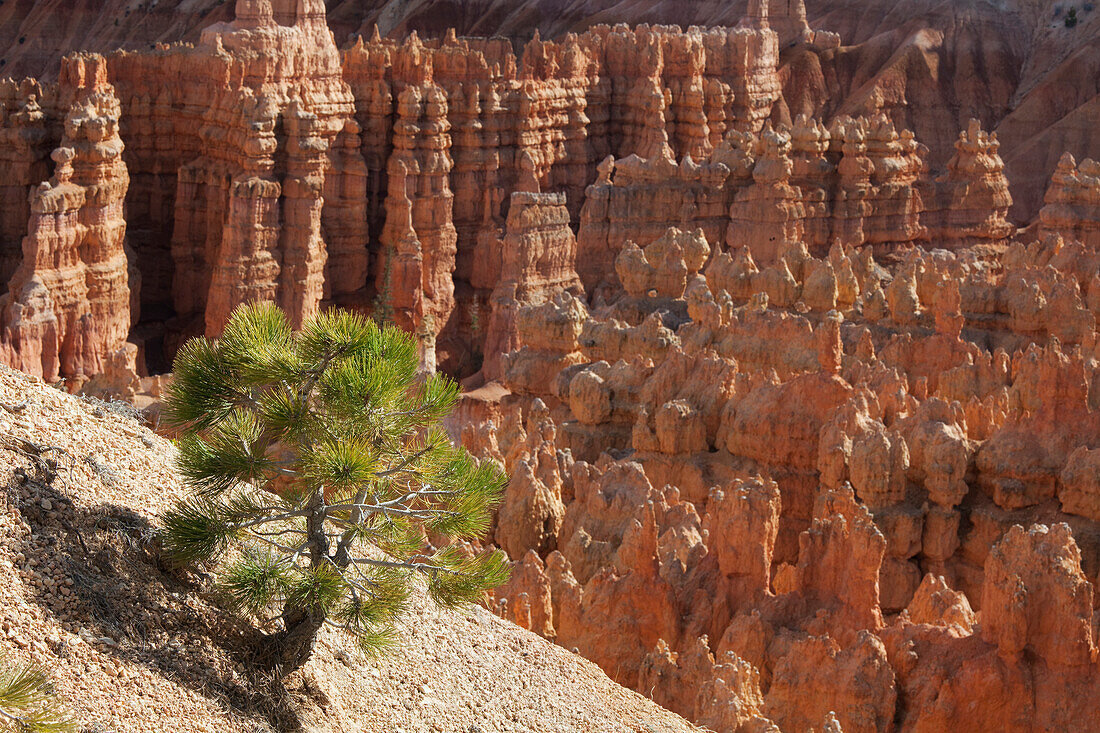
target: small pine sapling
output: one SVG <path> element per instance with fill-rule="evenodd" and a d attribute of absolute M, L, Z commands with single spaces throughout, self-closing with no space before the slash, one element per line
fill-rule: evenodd
<path fill-rule="evenodd" d="M 307 661 L 321 627 L 329 624 L 353 635 L 368 650 L 391 643 L 416 575 L 421 578 L 430 597 L 446 607 L 476 600 L 508 577 L 503 553 L 463 551 L 461 540 L 477 540 L 485 534 L 506 480 L 496 464 L 478 461 L 452 443 L 440 422 L 457 404 L 459 387 L 444 376 L 418 373 L 417 341 L 402 331 L 344 311 L 324 312 L 293 333 L 283 313 L 271 304 L 253 304 L 236 309 L 219 340 L 192 339 L 179 351 L 164 409 L 165 420 L 180 430 L 178 465 L 194 494 L 164 516 L 164 550 L 176 562 L 209 564 L 233 608 L 260 616 L 276 608 L 282 627 L 267 636 L 257 659 L 261 666 L 287 673 Z"/>

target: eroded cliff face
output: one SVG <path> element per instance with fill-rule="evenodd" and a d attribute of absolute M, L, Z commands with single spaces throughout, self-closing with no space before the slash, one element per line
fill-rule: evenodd
<path fill-rule="evenodd" d="M 1012 201 L 997 138 L 974 121 L 960 135 L 944 173 L 936 175 L 928 162 L 933 153 L 883 111 L 865 117 L 789 118 L 779 48 L 790 45 L 817 53 L 836 46 L 837 36 L 808 30 L 800 6 L 769 13 L 767 3 L 755 3 L 735 28 L 599 27 L 554 42 L 533 38 L 518 56 L 505 40 L 410 35 L 401 42 L 374 34 L 339 53 L 322 4 L 240 0 L 233 20 L 206 27 L 196 45 L 179 44 L 109 55 L 106 74 L 122 106 L 118 121 L 130 183 L 126 196 L 127 239 L 141 283 L 131 282 L 139 369 L 164 370 L 182 339 L 197 333 L 217 335 L 231 309 L 250 299 L 275 299 L 299 322 L 327 303 L 379 312 L 421 336 L 425 368 L 496 377 L 502 326 L 487 327 L 497 302 L 513 192 L 532 191 L 563 197 L 567 226 L 577 236 L 575 257 L 563 230 L 554 235 L 561 250 L 530 271 L 527 300 L 544 301 L 562 279 L 561 267 L 576 273 L 593 303 L 615 294 L 614 260 L 627 241 L 646 246 L 671 226 L 702 229 L 708 241 L 736 250 L 750 244 L 755 261 L 771 265 L 795 242 L 819 258 L 834 245 L 870 247 L 880 255 L 915 244 L 951 248 L 1003 244 L 1014 230 L 1006 217 Z M 3 131 L 14 177 L 4 188 L 0 275 L 14 274 L 30 210 L 20 194 L 43 178 L 64 117 L 48 86 L 26 81 L 7 84 Z M 1042 226 L 1068 237 L 1085 239 L 1095 215 L 1089 196 L 1090 162 L 1057 171 Z M 83 377 L 119 345 L 113 335 L 96 356 L 60 367 L 62 377 Z"/>
<path fill-rule="evenodd" d="M 960 246 L 956 251 L 894 248 L 881 261 L 865 248 L 835 246 L 821 258 L 809 254 L 805 239 L 756 243 L 773 263 L 757 264 L 753 239 L 739 250 L 710 245 L 701 227 L 692 233 L 673 228 L 643 248 L 629 241 L 614 259 L 618 284 L 588 310 L 567 297 L 518 309 L 520 349 L 501 359 L 509 396 L 480 408 L 460 431 L 470 450 L 502 463 L 512 475 L 494 538 L 518 562 L 514 578 L 497 593 L 499 612 L 595 660 L 614 677 L 714 731 L 805 730 L 837 725 L 845 731 L 926 730 L 965 726 L 994 730 L 1089 726 L 1100 713 L 1095 701 L 1081 699 L 1097 686 L 1093 581 L 1100 569 L 1095 472 L 1100 438 L 1096 248 L 1052 234 L 1028 244 Z M 1064 707 L 1049 700 L 1075 690 Z"/>
<path fill-rule="evenodd" d="M 986 130 L 997 131 L 1006 147 L 1005 161 L 1013 189 L 1015 223 L 1030 221 L 1042 206 L 1046 184 L 1064 150 L 1080 158 L 1100 158 L 1100 144 L 1091 133 L 1100 119 L 1100 54 L 1095 43 L 1100 17 L 1088 3 L 1076 3 L 1077 25 L 1065 26 L 1069 6 L 1011 0 L 1003 3 L 871 0 L 798 0 L 771 4 L 768 22 L 777 33 L 784 101 L 778 113 L 789 124 L 800 114 L 827 120 L 839 115 L 868 116 L 885 111 L 899 129 L 911 129 L 930 149 L 929 163 L 936 174 L 945 173 L 955 135 L 975 117 Z M 327 0 L 328 22 L 340 47 L 368 38 L 377 24 L 383 34 L 399 38 L 415 31 L 426 37 L 441 37 L 452 27 L 461 36 L 504 37 L 519 45 L 537 32 L 550 39 L 606 23 L 735 26 L 749 13 L 749 0 L 697 0 L 687 3 L 588 0 L 566 4 L 553 0 L 420 0 L 399 5 L 381 0 Z M 0 5 L 0 74 L 56 78 L 60 56 L 73 51 L 147 50 L 159 43 L 198 42 L 204 27 L 233 19 L 233 4 L 215 0 L 164 0 L 136 5 L 125 0 L 104 0 L 94 6 L 49 0 L 27 0 Z"/>
<path fill-rule="evenodd" d="M 334 251 L 348 259 L 348 267 L 364 269 L 348 239 L 357 235 L 349 220 L 362 213 L 362 199 L 341 194 L 342 185 L 356 190 L 355 176 L 363 177 L 363 163 L 347 143 L 357 135 L 352 91 L 343 78 L 338 50 L 326 25 L 323 2 L 280 4 L 239 0 L 235 20 L 204 29 L 199 45 L 167 47 L 148 53 L 115 53 L 109 59 L 111 74 L 124 99 L 125 135 L 135 141 L 127 162 L 135 172 L 129 214 L 135 227 L 131 239 L 140 265 L 151 272 L 141 298 L 169 324 L 169 338 L 201 333 L 217 336 L 230 311 L 242 302 L 258 299 L 278 301 L 298 323 L 316 311 L 324 293 L 327 253 L 322 219 L 335 231 Z M 326 178 L 331 172 L 330 197 L 325 203 Z"/>
<path fill-rule="evenodd" d="M 109 55 L 106 73 L 122 105 L 118 121 L 131 181 L 126 200 L 129 242 L 143 286 L 133 288 L 144 316 L 132 334 L 149 369 L 164 369 L 181 340 L 198 332 L 216 337 L 232 308 L 251 299 L 279 301 L 297 324 L 326 303 L 378 311 L 421 336 L 425 368 L 442 367 L 464 375 L 476 371 L 492 338 L 489 374 L 496 368 L 500 335 L 486 329 L 503 266 L 500 251 L 531 238 L 509 232 L 514 191 L 539 192 L 562 198 L 556 226 L 572 229 L 551 235 L 558 244 L 573 240 L 588 187 L 607 155 L 708 155 L 727 133 L 758 134 L 779 98 L 778 41 L 762 4 L 737 28 L 699 29 L 600 27 L 555 43 L 532 39 L 518 57 L 506 41 L 446 37 L 423 41 L 414 33 L 400 43 L 376 34 L 339 54 L 319 0 L 302 3 L 238 0 L 234 20 L 208 26 L 196 45 L 177 44 Z M 4 195 L 13 200 L 42 173 L 45 150 L 62 111 L 35 102 L 41 84 L 8 85 L 4 133 L 10 138 L 15 180 Z M 4 218 L 3 268 L 13 272 L 18 261 L 9 242 L 26 207 L 17 205 Z M 576 272 L 573 252 L 544 256 L 545 266 Z M 562 284 L 562 276 L 547 271 L 543 291 Z M 83 366 L 61 368 L 62 376 L 77 377 Z M 725 205 L 710 213 L 721 220 Z"/>
<path fill-rule="evenodd" d="M 479 457 L 501 462 L 512 477 L 490 538 L 516 562 L 513 578 L 493 599 L 500 614 L 592 659 L 618 680 L 715 731 L 1086 729 L 1098 720 L 1092 583 L 1100 571 L 1100 188 L 1097 162 L 1061 156 L 1038 214 L 1025 230 L 1011 223 L 1010 146 L 977 119 L 958 124 L 941 115 L 932 127 L 872 78 L 860 105 L 837 105 L 834 73 L 868 51 L 841 47 L 835 33 L 811 30 L 797 1 L 777 14 L 755 1 L 732 28 L 605 25 L 516 48 L 504 39 L 369 35 L 339 52 L 321 0 L 238 0 L 233 19 L 207 26 L 194 43 L 64 59 L 57 83 L 0 82 L 0 155 L 11 174 L 0 183 L 0 360 L 45 377 L 132 394 L 135 372 L 162 370 L 184 337 L 219 334 L 231 309 L 252 299 L 278 302 L 296 323 L 333 304 L 390 320 L 419 335 L 422 368 L 471 378 L 454 432 Z M 791 75 L 816 59 L 830 81 Z"/>
<path fill-rule="evenodd" d="M 48 90 L 49 102 L 64 117 L 60 145 L 51 152 L 55 175 L 35 188 L 29 200 L 29 222 L 22 243 L 22 256 L 0 299 L 0 360 L 51 381 L 62 375 L 92 375 L 102 373 L 110 356 L 122 348 L 137 312 L 131 310 L 131 284 L 140 282 L 136 272 L 130 271 L 124 246 L 126 227 L 122 209 L 129 182 L 119 130 L 121 108 L 113 87 L 108 83 L 105 59 L 94 55 L 77 55 L 65 59 L 57 87 Z M 23 155 L 13 172 L 18 176 L 38 167 L 42 141 L 48 137 L 45 118 L 37 99 L 42 88 L 24 85 L 19 91 L 11 130 L 23 145 L 15 150 Z M 26 206 L 14 206 L 16 212 L 28 210 Z"/>

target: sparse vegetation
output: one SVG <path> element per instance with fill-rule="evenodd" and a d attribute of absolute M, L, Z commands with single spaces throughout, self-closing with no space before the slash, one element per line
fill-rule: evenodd
<path fill-rule="evenodd" d="M 0 653 L 0 731 L 15 733 L 53 733 L 75 730 L 75 726 L 54 699 L 52 688 L 47 677 L 41 670 L 29 665 L 13 665 Z"/>
<path fill-rule="evenodd" d="M 333 311 L 315 318 L 293 334 L 282 312 L 272 305 L 243 306 L 233 314 L 220 341 L 194 339 L 186 344 L 175 360 L 175 378 L 165 404 L 165 418 L 181 431 L 179 469 L 195 493 L 164 517 L 165 553 L 179 562 L 210 564 L 233 608 L 280 623 L 265 639 L 256 662 L 286 674 L 308 660 L 316 636 L 325 624 L 350 633 L 369 651 L 388 645 L 417 575 L 433 599 L 447 606 L 473 601 L 507 577 L 506 560 L 500 552 L 475 552 L 459 541 L 483 537 L 506 478 L 496 465 L 476 462 L 464 449 L 454 446 L 439 424 L 457 402 L 459 390 L 447 377 L 418 375 L 417 343 L 410 335 L 347 312 Z"/>
<path fill-rule="evenodd" d="M 394 315 L 391 301 L 392 279 L 392 266 L 394 254 L 393 247 L 387 247 L 384 258 L 383 281 L 374 299 L 373 306 L 374 311 L 373 316 L 375 322 L 381 325 L 392 324 Z"/>
<path fill-rule="evenodd" d="M 480 303 L 475 295 L 471 300 L 468 309 L 468 315 L 470 320 L 472 371 L 475 372 L 481 369 L 484 361 L 483 345 L 485 337 L 483 332 L 484 324 L 482 323 Z"/>
<path fill-rule="evenodd" d="M 1072 28 L 1076 26 L 1078 22 L 1077 13 L 1075 8 L 1070 8 L 1065 17 L 1064 22 L 1066 28 Z"/>

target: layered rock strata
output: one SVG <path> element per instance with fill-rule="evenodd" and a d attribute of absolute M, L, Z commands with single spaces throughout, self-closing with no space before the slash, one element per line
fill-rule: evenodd
<path fill-rule="evenodd" d="M 752 247 L 731 250 L 672 228 L 644 247 L 627 241 L 615 259 L 620 292 L 609 287 L 588 312 L 574 310 L 576 341 L 547 342 L 533 325 L 520 330 L 521 348 L 502 359 L 503 383 L 514 391 L 499 404 L 504 420 L 462 433 L 471 449 L 516 471 L 495 535 L 526 570 L 498 596 L 505 605 L 539 597 L 541 632 L 601 664 L 613 676 L 694 720 L 723 732 L 773 724 L 786 731 L 826 725 L 868 732 L 965 724 L 971 699 L 1004 700 L 1005 709 L 989 710 L 995 726 L 1085 725 L 1097 712 L 1087 703 L 1059 711 L 1030 697 L 1029 689 L 1089 689 L 1095 684 L 1092 585 L 1100 560 L 1095 530 L 1098 485 L 1091 478 L 1100 454 L 1095 290 L 1096 248 L 1051 235 L 1027 245 L 962 247 L 956 252 L 895 249 L 881 262 L 868 247 L 834 247 L 817 259 L 797 239 L 782 245 L 773 264 L 755 262 Z M 562 323 L 563 304 L 519 309 L 524 322 Z M 962 676 L 934 706 L 937 680 Z M 526 419 L 525 444 L 511 437 Z"/>
<path fill-rule="evenodd" d="M 946 174 L 936 182 L 936 214 L 933 218 L 934 240 L 943 246 L 954 249 L 981 244 L 1002 244 L 1015 229 L 1006 218 L 1013 201 L 1004 174 L 1004 165 L 999 154 L 999 144 L 996 133 L 985 133 L 977 120 L 972 119 L 967 129 L 960 132 L 955 145 L 955 153 L 948 161 Z"/>
<path fill-rule="evenodd" d="M 834 245 L 871 247 L 879 254 L 933 242 L 951 247 L 1006 241 L 1008 193 L 995 139 L 973 126 L 963 133 L 945 178 L 933 181 L 925 170 L 925 149 L 883 115 L 822 121 L 803 116 L 786 126 L 778 73 L 779 43 L 814 43 L 798 7 L 784 9 L 778 33 L 770 27 L 766 3 L 756 3 L 738 28 L 598 27 L 554 41 L 533 38 L 518 55 L 501 40 L 456 37 L 387 39 L 376 33 L 339 54 L 318 2 L 292 7 L 266 0 L 241 1 L 234 21 L 208 27 L 196 46 L 181 44 L 110 55 L 107 72 L 123 106 L 119 123 L 132 183 L 127 195 L 128 232 L 142 284 L 135 288 L 143 316 L 133 334 L 150 369 L 164 368 L 182 338 L 199 331 L 215 335 L 236 304 L 258 298 L 278 300 L 299 321 L 328 303 L 376 312 L 421 335 L 425 361 L 463 375 L 476 371 L 489 349 L 485 343 L 513 191 L 530 189 L 561 196 L 577 241 L 576 270 L 590 298 L 605 301 L 617 293 L 613 263 L 627 240 L 644 247 L 671 226 L 703 230 L 708 240 L 751 249 L 754 259 L 767 266 L 801 247 L 820 257 Z M 20 190 L 46 176 L 46 154 L 60 139 L 60 114 L 52 88 L 27 82 L 5 86 L 3 132 L 10 140 L 15 181 L 4 189 L 15 204 L 3 214 L 0 269 L 12 273 L 19 262 L 11 243 L 22 236 Z M 1049 229 L 1075 238 L 1089 220 L 1087 182 L 1075 189 L 1066 182 L 1051 205 Z"/>
<path fill-rule="evenodd" d="M 930 163 L 958 126 L 942 119 L 926 149 L 905 126 L 907 104 L 876 87 L 860 105 L 794 104 L 814 89 L 780 74 L 780 54 L 832 74 L 853 55 L 828 33 L 808 31 L 800 2 L 789 3 L 774 28 L 761 1 L 736 28 L 597 27 L 556 40 L 531 39 L 518 53 L 506 39 L 368 37 L 339 53 L 319 1 L 239 0 L 235 20 L 210 26 L 196 44 L 67 59 L 57 85 L 0 83 L 0 154 L 12 173 L 0 186 L 0 272 L 9 289 L 0 298 L 0 359 L 47 377 L 67 376 L 96 394 L 135 392 L 135 370 L 163 368 L 182 336 L 219 333 L 231 309 L 256 298 L 278 302 L 297 324 L 328 304 L 352 307 L 418 333 L 423 367 L 494 380 L 470 396 L 454 430 L 477 455 L 502 463 L 512 477 L 489 537 L 517 562 L 512 580 L 493 599 L 499 613 L 593 659 L 618 680 L 717 731 L 774 730 L 1086 729 L 1096 720 L 1092 581 L 1100 571 L 1100 370 L 1096 163 L 1062 159 L 1036 226 L 1016 230 L 998 137 L 971 122 L 935 176 Z"/>
<path fill-rule="evenodd" d="M 131 309 L 131 284 L 138 285 L 136 274 L 129 269 L 125 244 L 124 202 L 129 181 L 119 130 L 120 105 L 114 89 L 108 82 L 105 59 L 95 55 L 76 55 L 65 58 L 56 93 L 57 107 L 66 109 L 60 146 L 53 150 L 54 176 L 38 185 L 30 199 L 27 233 L 22 242 L 22 258 L 0 299 L 0 360 L 51 381 L 61 376 L 92 375 L 104 371 L 108 357 L 122 347 L 138 311 Z M 43 124 L 32 95 L 13 120 L 25 143 L 32 144 L 37 138 L 26 130 Z"/>
<path fill-rule="evenodd" d="M 563 293 L 583 297 L 583 289 L 575 270 L 576 246 L 563 194 L 543 194 L 536 191 L 518 191 L 512 194 L 504 239 L 499 248 L 500 256 L 498 283 L 490 299 L 491 307 L 484 344 L 483 376 L 488 379 L 500 378 L 500 357 L 521 347 L 516 315 L 521 307 L 544 304 L 554 295 Z"/>
<path fill-rule="evenodd" d="M 1039 213 L 1040 231 L 1059 235 L 1069 240 L 1079 240 L 1084 244 L 1095 248 L 1100 242 L 1100 162 L 1086 158 L 1078 165 L 1071 154 L 1065 153 L 1059 162 L 1044 200 L 1045 204 Z"/>

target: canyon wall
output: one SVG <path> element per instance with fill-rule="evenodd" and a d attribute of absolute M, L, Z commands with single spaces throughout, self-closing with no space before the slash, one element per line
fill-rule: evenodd
<path fill-rule="evenodd" d="M 324 293 L 328 249 L 322 235 L 323 219 L 334 231 L 332 251 L 347 260 L 345 273 L 365 275 L 365 252 L 355 252 L 356 214 L 362 219 L 362 197 L 344 193 L 362 190 L 363 162 L 347 143 L 356 137 L 353 96 L 342 75 L 339 55 L 325 22 L 324 5 L 318 0 L 284 11 L 268 3 L 239 0 L 236 20 L 207 27 L 197 46 L 166 46 L 149 53 L 115 53 L 108 59 L 112 77 L 124 101 L 124 135 L 134 141 L 126 158 L 135 178 L 128 211 L 133 227 L 131 239 L 141 270 L 150 272 L 140 296 L 174 339 L 203 332 L 216 337 L 232 308 L 248 300 L 269 299 L 281 303 L 296 324 L 316 311 Z"/>
<path fill-rule="evenodd" d="M 39 97 L 62 119 L 59 146 L 52 150 L 53 176 L 34 187 L 27 203 L 13 205 L 13 213 L 30 213 L 18 261 L 12 252 L 15 227 L 9 227 L 9 238 L 3 244 L 5 269 L 11 275 L 0 301 L 0 360 L 51 381 L 61 376 L 89 376 L 103 372 L 111 355 L 122 349 L 137 311 L 131 307 L 131 286 L 137 287 L 141 276 L 130 268 L 124 245 L 126 229 L 123 206 L 129 182 L 119 130 L 121 107 L 114 88 L 108 83 L 105 59 L 95 55 L 77 55 L 65 58 L 57 86 L 47 89 L 31 84 L 14 90 L 6 132 L 20 143 L 11 152 L 20 154 L 12 167 L 18 184 L 42 167 L 40 159 L 57 119 L 47 121 Z"/>
<path fill-rule="evenodd" d="M 990 126 L 988 110 L 965 120 L 913 111 L 920 104 L 868 72 L 861 90 L 847 89 L 871 51 L 809 27 L 802 4 L 752 2 L 730 27 L 595 25 L 553 40 L 484 38 L 363 35 L 340 52 L 321 0 L 238 0 L 233 13 L 182 43 L 63 58 L 55 81 L 0 82 L 0 156 L 10 173 L 0 186 L 0 360 L 54 381 L 132 384 L 135 373 L 165 370 L 183 338 L 219 334 L 231 309 L 252 299 L 278 302 L 296 324 L 332 304 L 355 309 L 417 333 L 423 367 L 469 378 L 454 433 L 482 459 L 499 461 L 512 477 L 489 538 L 514 560 L 513 578 L 493 598 L 497 612 L 593 660 L 618 680 L 715 731 L 1087 729 L 1097 718 L 1093 598 L 1100 571 L 1100 238 L 1100 165 L 1061 150 L 1023 229 L 1014 224 L 1013 146 Z M 916 93 L 915 46 L 906 44 L 902 91 Z M 860 27 L 841 28 L 875 46 L 883 38 Z"/>
<path fill-rule="evenodd" d="M 591 300 L 615 294 L 614 258 L 628 241 L 643 247 L 670 227 L 702 228 L 709 241 L 737 249 L 749 243 L 757 260 L 768 265 L 795 241 L 819 257 L 834 245 L 871 247 L 879 255 L 912 245 L 950 248 L 1004 243 L 1014 230 L 1007 216 L 1014 202 L 996 136 L 971 120 L 941 174 L 931 170 L 932 151 L 894 120 L 894 109 L 857 117 L 791 115 L 793 98 L 779 52 L 782 47 L 824 54 L 840 42 L 834 34 L 810 31 L 799 4 L 770 13 L 766 2 L 755 2 L 734 28 L 603 25 L 550 42 L 534 37 L 517 53 L 506 39 L 381 37 L 377 30 L 340 53 L 320 0 L 303 3 L 239 0 L 234 19 L 207 26 L 195 44 L 177 43 L 109 54 L 106 73 L 122 107 L 118 122 L 130 184 L 126 196 L 128 267 L 142 276 L 130 284 L 139 369 L 164 371 L 182 340 L 197 333 L 216 335 L 233 307 L 251 299 L 276 299 L 298 322 L 329 303 L 382 313 L 422 337 L 425 366 L 465 376 L 479 371 L 487 355 L 492 378 L 500 349 L 486 344 L 513 192 L 530 189 L 562 196 L 577 243 L 574 267 Z M 2 132 L 14 175 L 1 191 L 10 205 L 0 217 L 0 280 L 14 275 L 30 216 L 29 191 L 47 176 L 64 117 L 48 84 L 28 80 L 6 86 Z M 1066 220 L 1042 225 L 1071 238 L 1091 215 L 1087 184 L 1068 185 L 1059 166 L 1045 212 Z M 95 356 L 58 367 L 60 376 L 81 378 L 120 343 L 112 335 Z M 1088 160 L 1077 179 L 1089 180 Z"/>
<path fill-rule="evenodd" d="M 401 43 L 375 35 L 339 54 L 319 0 L 303 3 L 238 0 L 235 19 L 205 28 L 197 44 L 163 44 L 149 51 L 118 51 L 107 58 L 108 75 L 121 103 L 120 126 L 131 183 L 126 202 L 132 260 L 143 281 L 134 291 L 143 317 L 131 334 L 148 369 L 164 369 L 182 339 L 201 332 L 216 337 L 232 308 L 251 299 L 275 299 L 300 323 L 324 303 L 376 310 L 423 337 L 425 366 L 465 373 L 476 370 L 486 335 L 474 327 L 489 320 L 513 191 L 534 190 L 561 196 L 571 228 L 579 222 L 586 189 L 606 156 L 650 155 L 671 145 L 702 157 L 728 132 L 758 133 L 779 97 L 778 42 L 763 4 L 737 28 L 697 29 L 602 27 L 558 42 L 530 41 L 518 57 L 507 42 L 454 37 L 422 41 L 414 32 Z M 48 135 L 62 112 L 34 108 L 36 83 L 11 84 L 3 131 L 12 138 L 19 187 L 30 187 L 41 176 Z M 9 240 L 17 236 L 24 205 L 5 213 L 2 265 L 12 272 L 18 261 Z M 22 188 L 12 185 L 4 196 L 17 201 Z M 61 375 L 76 378 L 80 369 L 66 367 Z"/>
<path fill-rule="evenodd" d="M 1003 3 L 872 0 L 801 0 L 771 4 L 769 15 L 781 49 L 779 66 L 784 98 L 779 114 L 790 124 L 800 113 L 830 122 L 836 115 L 868 116 L 885 111 L 898 128 L 910 129 L 930 148 L 929 163 L 936 176 L 945 172 L 956 133 L 975 117 L 985 130 L 997 131 L 1006 149 L 1005 163 L 1012 183 L 1014 224 L 1029 222 L 1042 206 L 1047 183 L 1064 150 L 1079 158 L 1100 158 L 1100 142 L 1091 133 L 1100 117 L 1100 47 L 1095 42 L 1100 29 L 1100 16 L 1091 3 L 1035 3 L 1012 0 Z M 749 0 L 695 0 L 691 3 L 633 2 L 594 0 L 564 4 L 555 0 L 424 0 L 396 5 L 382 0 L 327 0 L 327 20 L 341 48 L 370 37 L 376 24 L 384 35 L 402 37 L 416 30 L 424 37 L 441 37 L 452 27 L 460 35 L 494 37 L 519 49 L 536 31 L 555 40 L 605 23 L 733 26 L 748 14 Z M 233 19 L 234 4 L 220 0 L 169 0 L 137 4 L 124 0 L 74 4 L 53 0 L 25 0 L 0 4 L 0 74 L 56 79 L 61 56 L 74 51 L 152 50 L 158 43 L 198 42 L 205 27 Z M 1076 25 L 1065 22 L 1070 6 L 1076 11 Z"/>

